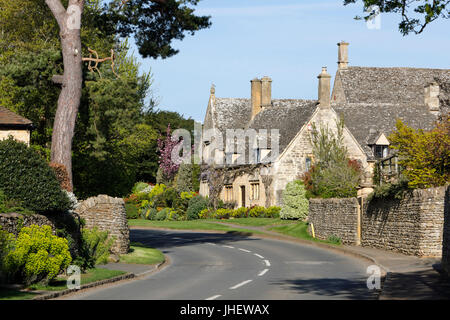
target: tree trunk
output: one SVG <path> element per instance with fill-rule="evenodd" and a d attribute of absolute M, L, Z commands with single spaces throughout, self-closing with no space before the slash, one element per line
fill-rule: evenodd
<path fill-rule="evenodd" d="M 51 161 L 57 163 L 63 164 L 68 171 L 71 187 L 73 187 L 72 174 L 72 141 L 74 134 L 76 120 L 82 92 L 82 64 L 81 35 L 80 31 L 81 25 L 81 17 L 84 6 L 84 0 L 70 0 L 67 11 L 63 6 L 59 0 L 45 0 L 51 10 L 57 21 L 60 29 L 60 38 L 63 57 L 64 71 L 62 89 L 59 98 L 53 126 L 51 153 Z"/>

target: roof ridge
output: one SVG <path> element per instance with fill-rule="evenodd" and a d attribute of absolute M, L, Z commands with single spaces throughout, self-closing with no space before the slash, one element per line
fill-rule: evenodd
<path fill-rule="evenodd" d="M 32 124 L 32 121 L 6 108 L 7 107 L 0 106 L 0 124 L 8 124 L 21 125 L 25 125 Z"/>

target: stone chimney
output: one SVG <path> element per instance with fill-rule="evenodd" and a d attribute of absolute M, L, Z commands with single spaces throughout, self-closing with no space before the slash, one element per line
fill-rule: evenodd
<path fill-rule="evenodd" d="M 331 77 L 327 72 L 327 67 L 323 67 L 322 69 L 322 73 L 318 76 L 319 82 L 318 93 L 319 107 L 324 108 L 330 108 L 331 104 L 330 101 Z"/>
<path fill-rule="evenodd" d="M 342 41 L 336 45 L 338 45 L 338 69 L 347 69 L 348 67 L 348 49 L 349 43 L 347 43 L 343 41 Z"/>
<path fill-rule="evenodd" d="M 262 83 L 260 79 L 256 78 L 252 80 L 251 81 L 251 97 L 252 111 L 252 115 L 251 117 L 252 119 L 261 111 L 262 107 L 261 108 L 262 103 L 261 98 L 262 100 Z"/>
<path fill-rule="evenodd" d="M 272 80 L 268 77 L 266 76 L 261 79 L 261 108 L 270 107 L 272 102 L 271 95 L 271 86 Z"/>
<path fill-rule="evenodd" d="M 424 93 L 424 102 L 427 106 L 428 107 L 430 112 L 435 115 L 439 115 L 440 111 L 440 104 L 439 100 L 440 88 L 438 83 L 434 81 L 425 86 Z"/>

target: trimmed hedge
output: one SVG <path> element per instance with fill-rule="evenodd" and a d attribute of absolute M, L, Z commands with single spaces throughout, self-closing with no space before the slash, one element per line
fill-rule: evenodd
<path fill-rule="evenodd" d="M 20 201 L 23 207 L 39 213 L 48 212 L 66 211 L 71 208 L 70 201 L 66 194 L 61 188 L 59 183 L 53 170 L 40 155 L 23 143 L 10 138 L 0 142 L 0 187 L 8 198 Z"/>

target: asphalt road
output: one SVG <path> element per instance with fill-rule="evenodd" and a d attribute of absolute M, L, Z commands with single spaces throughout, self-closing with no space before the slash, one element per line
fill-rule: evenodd
<path fill-rule="evenodd" d="M 230 300 L 349 299 L 376 299 L 376 292 L 369 290 L 366 285 L 368 263 L 361 260 L 324 249 L 280 240 L 250 238 L 240 235 L 178 231 L 142 230 L 131 230 L 131 241 L 138 241 L 161 250 L 171 259 L 171 264 L 161 271 L 136 281 L 128 282 L 104 288 L 95 289 L 69 297 L 78 300 L 104 299 L 109 300 L 145 299 L 156 300 L 219 300 L 223 299 Z"/>

